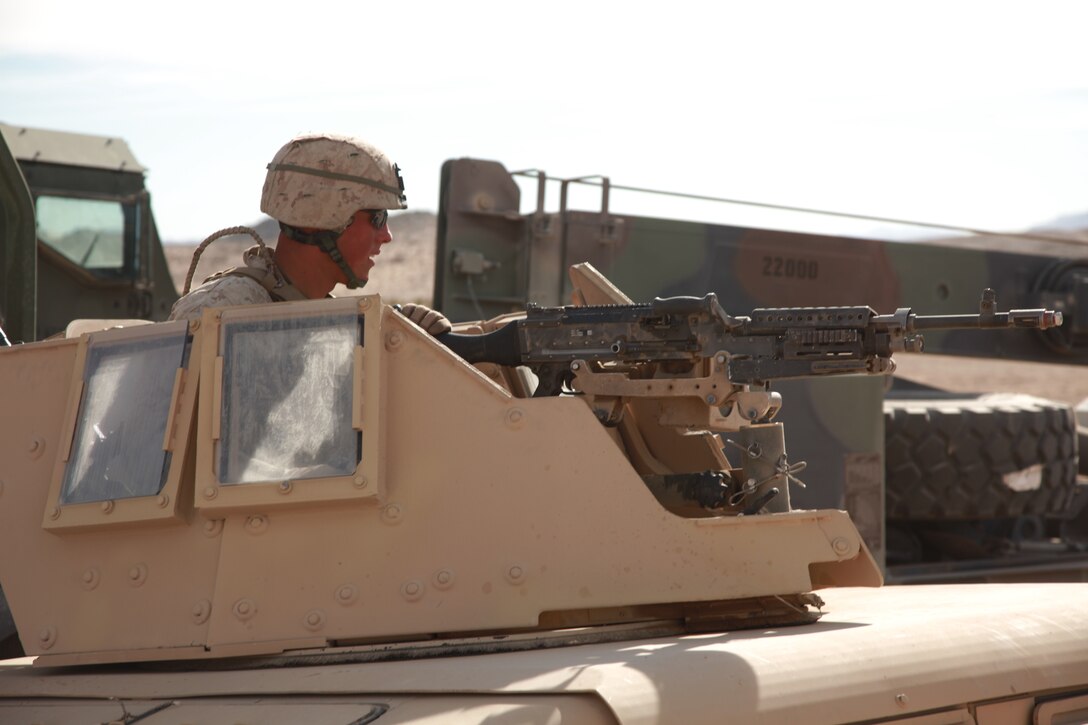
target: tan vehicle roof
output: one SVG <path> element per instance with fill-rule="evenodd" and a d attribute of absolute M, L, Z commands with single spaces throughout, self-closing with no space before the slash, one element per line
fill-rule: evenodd
<path fill-rule="evenodd" d="M 920 713 L 943 712 L 939 719 L 916 722 L 966 723 L 1029 722 L 1030 713 L 1044 701 L 1041 696 L 1088 683 L 1088 584 L 1018 585 L 941 585 L 893 588 L 827 590 L 824 618 L 816 624 L 768 630 L 735 631 L 464 657 L 391 662 L 318 664 L 332 653 L 315 654 L 309 667 L 266 667 L 256 670 L 157 672 L 126 669 L 50 676 L 50 671 L 26 667 L 0 675 L 0 697 L 94 698 L 108 692 L 117 697 L 151 701 L 192 698 L 280 697 L 283 703 L 320 695 L 329 702 L 350 695 L 353 702 L 378 702 L 392 706 L 379 724 L 405 722 L 444 703 L 445 722 L 474 722 L 490 711 L 485 703 L 515 703 L 522 694 L 585 694 L 606 705 L 615 721 L 626 723 L 834 723 L 905 717 Z M 1019 720 L 983 719 L 978 712 L 1020 712 Z M 279 662 L 307 663 L 305 656 Z M 368 649 L 354 650 L 362 658 Z"/>
<path fill-rule="evenodd" d="M 15 157 L 20 160 L 108 169 L 141 173 L 147 170 L 137 160 L 126 142 L 119 138 L 9 125 L 0 122 L 0 131 Z"/>

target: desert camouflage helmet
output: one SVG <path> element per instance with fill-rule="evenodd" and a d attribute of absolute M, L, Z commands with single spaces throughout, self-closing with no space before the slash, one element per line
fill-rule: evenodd
<path fill-rule="evenodd" d="M 297 227 L 342 231 L 359 209 L 406 209 L 403 183 L 397 166 L 377 148 L 356 138 L 331 134 L 310 134 L 296 137 L 281 148 L 269 164 L 261 201 L 261 210 L 282 223 Z"/>
<path fill-rule="evenodd" d="M 379 149 L 356 138 L 331 134 L 313 134 L 296 137 L 282 147 L 269 164 L 262 195 L 261 210 L 280 222 L 281 231 L 295 241 L 320 247 L 343 270 L 348 288 L 362 287 L 366 280 L 357 277 L 343 258 L 338 246 L 338 238 L 359 210 L 406 209 L 403 181 L 398 168 Z"/>

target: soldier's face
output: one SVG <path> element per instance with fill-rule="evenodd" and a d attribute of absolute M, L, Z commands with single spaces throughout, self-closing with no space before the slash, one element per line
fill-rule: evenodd
<path fill-rule="evenodd" d="M 370 271 L 375 264 L 374 258 L 379 254 L 382 246 L 392 240 L 387 221 L 383 221 L 378 228 L 372 222 L 372 211 L 360 210 L 353 216 L 352 221 L 339 238 L 338 246 L 346 262 L 360 280 L 367 280 Z"/>

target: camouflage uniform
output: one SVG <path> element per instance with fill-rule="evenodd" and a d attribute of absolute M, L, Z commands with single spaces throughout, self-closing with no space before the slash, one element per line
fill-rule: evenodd
<path fill-rule="evenodd" d="M 255 245 L 243 253 L 243 266 L 221 271 L 206 279 L 202 285 L 180 298 L 173 306 L 169 319 L 195 320 L 200 318 L 204 308 L 267 303 L 278 301 L 308 299 L 289 282 L 273 261 L 271 249 Z"/>

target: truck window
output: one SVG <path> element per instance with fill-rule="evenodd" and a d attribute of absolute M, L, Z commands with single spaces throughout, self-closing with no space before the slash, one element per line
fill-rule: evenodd
<path fill-rule="evenodd" d="M 224 322 L 222 329 L 223 365 L 219 483 L 230 484 L 352 475 L 360 460 L 361 435 L 352 426 L 353 351 L 361 342 L 360 320 L 355 312 L 283 319 L 264 319 Z"/>
<path fill-rule="evenodd" d="M 135 339 L 105 333 L 91 337 L 86 358 L 83 388 L 73 442 L 60 499 L 62 505 L 157 495 L 162 488 L 170 465 L 170 454 L 163 446 L 177 370 L 185 365 L 190 343 L 186 324 L 182 322 L 137 329 L 141 334 Z"/>
<path fill-rule="evenodd" d="M 124 237 L 125 223 L 123 205 L 118 201 L 73 198 L 41 195 L 36 199 L 36 222 L 38 239 L 77 265 L 92 270 L 109 270 L 122 271 L 125 263 L 124 252 Z"/>

